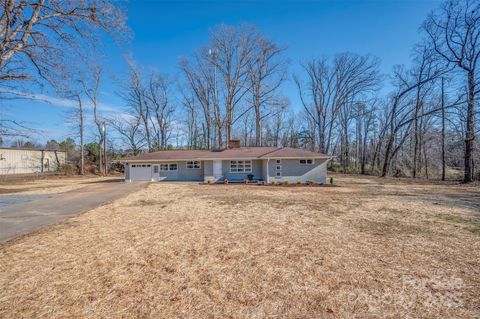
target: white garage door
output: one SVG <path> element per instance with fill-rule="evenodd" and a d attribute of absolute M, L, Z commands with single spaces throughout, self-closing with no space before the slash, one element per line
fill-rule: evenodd
<path fill-rule="evenodd" d="M 132 164 L 130 168 L 130 179 L 133 180 L 151 180 L 152 177 L 151 166 L 150 164 Z"/>

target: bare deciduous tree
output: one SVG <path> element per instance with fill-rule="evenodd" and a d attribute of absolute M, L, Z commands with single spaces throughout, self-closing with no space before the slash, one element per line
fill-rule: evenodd
<path fill-rule="evenodd" d="M 204 123 L 202 128 L 203 132 L 203 147 L 209 149 L 214 145 L 213 138 L 213 109 L 212 90 L 213 86 L 212 81 L 211 65 L 206 58 L 206 51 L 201 51 L 194 54 L 193 61 L 195 62 L 191 63 L 186 59 L 182 59 L 180 62 L 180 66 L 186 78 L 187 86 L 196 100 L 201 105 Z M 183 99 L 189 103 L 187 104 L 191 107 L 193 102 Z M 216 111 L 215 114 L 218 117 L 219 115 Z M 218 119 L 214 122 L 220 122 Z"/>
<path fill-rule="evenodd" d="M 473 161 L 475 130 L 475 106 L 478 89 L 477 65 L 480 57 L 480 3 L 476 1 L 465 0 L 455 1 L 451 0 L 443 4 L 439 10 L 430 14 L 423 26 L 433 48 L 440 58 L 447 63 L 455 66 L 465 74 L 466 78 L 467 95 L 466 124 L 465 136 L 464 173 L 464 182 L 471 182 L 473 179 Z"/>
<path fill-rule="evenodd" d="M 143 83 L 139 66 L 133 62 L 129 62 L 130 69 L 129 78 L 124 86 L 124 90 L 119 94 L 127 104 L 129 112 L 132 116 L 140 118 L 143 126 L 143 132 L 145 135 L 147 147 L 149 152 L 153 150 L 153 141 L 151 131 L 150 117 L 151 115 L 146 99 L 146 90 Z"/>
<path fill-rule="evenodd" d="M 93 44 L 98 38 L 97 33 L 101 30 L 118 35 L 125 33 L 125 16 L 114 2 L 106 0 L 63 0 L 51 1 L 45 0 L 23 1 L 5 0 L 0 3 L 1 12 L 0 17 L 0 81 L 29 79 L 33 76 L 32 69 L 42 78 L 53 82 L 58 73 L 62 73 L 71 62 L 65 60 L 71 50 L 78 52 L 80 46 L 85 46 L 87 41 Z"/>
<path fill-rule="evenodd" d="M 119 135 L 123 143 L 128 146 L 129 150 L 133 155 L 137 155 L 145 145 L 145 137 L 142 131 L 142 121 L 140 116 L 131 115 L 131 116 L 116 117 L 112 117 L 107 120 L 109 126 L 113 128 Z"/>
<path fill-rule="evenodd" d="M 88 67 L 87 73 L 85 77 L 80 80 L 82 84 L 85 96 L 87 97 L 92 106 L 93 110 L 93 120 L 97 130 L 98 138 L 98 149 L 99 153 L 98 155 L 99 161 L 98 166 L 100 174 L 104 174 L 103 165 L 107 165 L 105 159 L 102 160 L 104 138 L 105 120 L 100 116 L 99 111 L 99 106 L 98 97 L 101 81 L 102 69 L 97 65 L 92 65 Z"/>
<path fill-rule="evenodd" d="M 175 108 L 171 98 L 173 93 L 172 92 L 173 81 L 169 76 L 161 74 L 157 72 L 153 72 L 150 76 L 145 94 L 145 101 L 147 102 L 147 106 L 150 110 L 149 112 L 152 116 L 152 127 L 156 137 L 156 141 L 157 149 L 162 150 L 168 149 L 167 148 L 168 141 L 172 132 L 173 118 L 172 120 Z"/>
<path fill-rule="evenodd" d="M 265 113 L 265 109 L 276 103 L 277 98 L 276 93 L 286 77 L 286 61 L 280 57 L 281 53 L 286 49 L 277 46 L 276 44 L 262 37 L 258 37 L 254 44 L 254 49 L 251 57 L 248 61 L 249 91 L 250 89 L 253 108 L 255 113 L 255 146 L 261 146 L 262 140 L 261 131 L 262 133 L 261 121 L 272 113 L 267 110 Z"/>
<path fill-rule="evenodd" d="M 242 99 L 247 92 L 248 70 L 248 65 L 255 48 L 255 43 L 259 36 L 258 32 L 253 26 L 243 25 L 237 28 L 221 24 L 211 32 L 211 41 L 210 45 L 213 53 L 211 56 L 211 62 L 221 74 L 220 80 L 222 85 L 223 101 L 225 109 L 225 132 L 227 141 L 231 139 L 235 110 L 236 106 L 240 103 Z M 223 142 L 219 140 L 219 147 L 223 146 Z M 218 138 L 222 138 L 221 133 Z"/>
<path fill-rule="evenodd" d="M 304 109 L 315 124 L 316 136 L 313 141 L 317 143 L 319 151 L 326 154 L 330 152 L 333 134 L 335 125 L 342 107 L 347 107 L 352 100 L 374 89 L 378 85 L 379 79 L 379 63 L 378 59 L 368 56 L 364 56 L 348 53 L 344 53 L 336 56 L 331 67 L 326 58 L 313 59 L 302 66 L 307 76 L 307 80 L 302 82 L 297 76 L 294 77 Z"/>

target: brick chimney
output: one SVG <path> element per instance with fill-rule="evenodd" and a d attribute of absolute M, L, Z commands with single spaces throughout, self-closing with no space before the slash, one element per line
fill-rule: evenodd
<path fill-rule="evenodd" d="M 228 145 L 228 147 L 229 149 L 240 148 L 240 139 L 230 139 Z"/>

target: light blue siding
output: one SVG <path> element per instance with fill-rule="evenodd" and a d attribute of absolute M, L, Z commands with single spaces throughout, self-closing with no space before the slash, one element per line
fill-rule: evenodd
<path fill-rule="evenodd" d="M 204 177 L 203 169 L 204 165 L 204 161 L 200 161 L 201 165 L 200 168 L 187 168 L 186 165 L 187 162 L 179 162 L 178 171 L 178 180 L 183 181 L 203 181 Z"/>
<path fill-rule="evenodd" d="M 165 162 L 152 165 L 169 164 L 177 164 L 177 171 L 162 171 L 159 169 L 159 174 L 153 174 L 154 180 L 167 181 L 203 181 L 204 178 L 203 173 L 203 162 L 201 162 L 201 167 L 198 169 L 191 169 L 186 167 L 186 161 L 173 161 L 169 162 Z"/>
<path fill-rule="evenodd" d="M 269 163 L 269 180 L 283 181 L 287 180 L 292 183 L 296 183 L 298 181 L 304 183 L 311 180 L 317 183 L 326 183 L 327 160 L 323 159 L 314 159 L 314 164 L 308 165 L 300 164 L 300 159 L 281 159 L 281 172 L 282 176 L 277 178 L 276 173 L 276 159 L 271 159 Z"/>
<path fill-rule="evenodd" d="M 253 180 L 259 180 L 263 179 L 262 170 L 262 160 L 252 160 L 252 172 L 244 173 L 242 173 L 230 172 L 230 160 L 226 161 L 222 161 L 222 164 L 223 176 L 230 181 L 242 181 L 248 178 L 248 175 L 254 174 Z"/>

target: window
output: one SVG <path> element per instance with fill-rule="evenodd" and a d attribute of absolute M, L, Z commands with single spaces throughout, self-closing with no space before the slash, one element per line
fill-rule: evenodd
<path fill-rule="evenodd" d="M 160 164 L 160 171 L 177 171 L 178 167 L 177 168 L 177 163 L 162 163 L 164 164 Z"/>
<path fill-rule="evenodd" d="M 246 161 L 230 161 L 230 172 L 233 173 L 245 173 L 252 172 L 252 161 L 250 160 Z"/>
<path fill-rule="evenodd" d="M 301 165 L 310 165 L 314 164 L 314 160 L 312 159 L 301 159 L 300 162 Z"/>
<path fill-rule="evenodd" d="M 276 175 L 277 177 L 281 177 L 282 175 L 282 169 L 281 160 L 277 159 L 276 162 L 277 166 L 276 164 Z"/>
<path fill-rule="evenodd" d="M 154 165 L 153 168 L 153 173 L 158 174 L 159 173 L 159 169 L 158 165 Z"/>
<path fill-rule="evenodd" d="M 199 169 L 201 168 L 201 164 L 200 161 L 187 161 L 186 164 L 186 168 L 189 169 Z"/>

